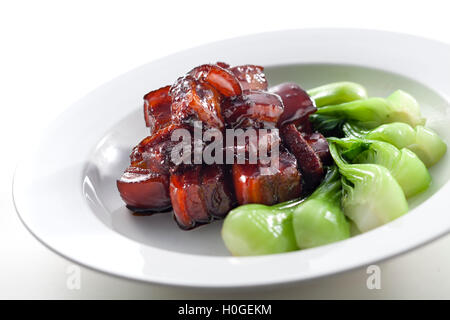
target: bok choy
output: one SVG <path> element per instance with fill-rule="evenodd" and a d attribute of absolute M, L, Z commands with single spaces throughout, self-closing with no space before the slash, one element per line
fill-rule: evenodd
<path fill-rule="evenodd" d="M 377 164 L 386 167 L 399 184 L 407 198 L 415 195 L 427 189 L 431 182 L 431 177 L 423 162 L 411 151 L 405 148 L 399 150 L 394 146 L 386 142 L 372 140 L 352 139 L 336 139 L 330 138 L 330 140 L 337 144 L 342 150 L 342 157 L 352 163 L 368 163 Z"/>
<path fill-rule="evenodd" d="M 407 124 L 399 122 L 384 124 L 372 130 L 366 130 L 354 124 L 348 123 L 343 124 L 342 129 L 346 137 L 351 137 L 362 138 L 387 142 L 400 149 L 407 148 L 415 153 L 424 163 L 428 167 L 430 167 L 438 162 L 446 152 L 447 148 L 446 143 L 432 130 L 423 126 L 417 126 L 414 128 Z"/>
<path fill-rule="evenodd" d="M 306 200 L 295 207 L 293 214 L 293 227 L 298 247 L 302 249 L 314 247 L 327 244 L 346 239 L 350 237 L 350 226 L 340 207 L 341 196 L 342 192 L 341 179 L 337 167 L 333 166 L 328 171 L 321 185 Z"/>
<path fill-rule="evenodd" d="M 341 148 L 334 142 L 330 140 L 330 151 L 342 177 L 343 195 L 341 201 L 342 209 L 346 216 L 352 220 L 360 231 L 365 232 L 389 222 L 405 214 L 408 210 L 408 204 L 402 189 L 388 169 L 383 166 L 375 164 L 353 164 L 349 163 L 343 159 Z"/>
<path fill-rule="evenodd" d="M 425 123 L 425 119 L 421 115 L 419 106 L 416 100 L 409 94 L 401 90 L 397 90 L 387 98 L 370 98 L 343 103 L 335 105 L 329 105 L 318 108 L 316 114 L 321 115 L 328 116 L 353 122 L 363 127 L 371 129 L 376 127 L 382 124 L 396 122 L 404 122 L 409 124 L 414 127 Z"/>
<path fill-rule="evenodd" d="M 359 84 L 352 82 L 335 82 L 311 89 L 307 91 L 308 95 L 315 101 L 316 107 L 320 108 L 327 105 L 332 105 L 344 103 L 356 100 L 363 99 L 367 98 L 367 92 L 365 88 Z"/>

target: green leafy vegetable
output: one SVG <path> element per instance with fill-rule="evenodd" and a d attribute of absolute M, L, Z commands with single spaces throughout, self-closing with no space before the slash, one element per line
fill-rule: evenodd
<path fill-rule="evenodd" d="M 407 147 L 416 154 L 425 163 L 427 167 L 430 167 L 437 163 L 445 154 L 447 149 L 447 145 L 445 143 L 435 132 L 430 129 L 421 126 L 415 128 L 416 133 L 415 142 Z"/>
<path fill-rule="evenodd" d="M 383 98 L 370 98 L 334 105 L 330 105 L 319 108 L 316 113 L 322 115 L 331 116 L 340 119 L 344 119 L 353 122 L 362 127 L 372 129 L 382 124 L 396 122 L 404 122 L 410 124 L 411 126 L 422 125 L 425 123 L 425 119 L 421 116 L 419 106 L 416 100 L 406 92 L 398 90 L 385 99 Z"/>
<path fill-rule="evenodd" d="M 293 215 L 293 223 L 294 231 L 298 247 L 302 249 L 314 247 L 327 244 L 346 239 L 350 237 L 350 227 L 340 207 L 341 193 L 341 179 L 337 167 L 334 166 L 329 169 L 323 182 L 314 193 L 303 202 L 296 206 Z"/>
<path fill-rule="evenodd" d="M 367 94 L 366 89 L 362 86 L 356 83 L 350 82 L 335 82 L 311 89 L 307 91 L 308 95 L 314 100 L 317 107 L 319 108 L 323 106 L 330 105 L 339 104 L 356 100 L 363 99 L 367 98 Z"/>
<path fill-rule="evenodd" d="M 388 169 L 391 174 L 400 185 L 406 197 L 411 197 L 427 189 L 431 182 L 431 177 L 424 163 L 412 152 L 405 148 L 399 150 L 394 146 L 386 142 L 372 140 L 350 139 L 332 139 L 331 140 L 343 149 L 342 154 L 343 158 L 352 163 L 370 163 L 380 165 Z"/>
<path fill-rule="evenodd" d="M 240 206 L 231 211 L 227 216 L 224 222 L 222 230 L 222 237 L 226 246 L 231 253 L 236 256 L 248 256 L 270 254 L 286 252 L 298 250 L 292 224 L 292 213 L 293 209 L 298 202 L 291 202 L 293 201 L 273 206 L 269 206 L 258 204 L 249 204 Z"/>
<path fill-rule="evenodd" d="M 351 137 L 362 138 L 387 142 L 393 145 L 399 149 L 406 148 L 412 151 L 422 160 L 426 167 L 430 167 L 438 162 L 444 155 L 447 149 L 446 143 L 432 130 L 421 126 L 417 126 L 413 128 L 407 124 L 399 122 L 386 124 L 369 131 L 350 123 L 346 123 L 341 127 L 346 137 Z"/>
<path fill-rule="evenodd" d="M 309 119 L 313 126 L 315 130 L 319 131 L 321 133 L 326 136 L 341 137 L 343 136 L 343 127 L 346 123 L 346 119 L 338 118 L 331 116 L 323 115 L 315 113 L 315 114 L 310 115 Z"/>
<path fill-rule="evenodd" d="M 330 141 L 330 152 L 342 176 L 343 195 L 341 201 L 342 208 L 345 215 L 352 220 L 360 231 L 365 232 L 391 221 L 399 217 L 408 211 L 408 205 L 404 194 L 401 187 L 391 174 L 388 169 L 380 165 L 374 164 L 349 164 L 341 157 L 340 150 L 335 142 Z"/>

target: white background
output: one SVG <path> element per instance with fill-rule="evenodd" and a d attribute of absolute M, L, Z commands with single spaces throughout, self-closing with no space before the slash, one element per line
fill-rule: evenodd
<path fill-rule="evenodd" d="M 72 264 L 47 249 L 31 236 L 18 219 L 12 203 L 11 182 L 17 159 L 26 156 L 27 147 L 34 142 L 34 133 L 42 129 L 72 103 L 103 83 L 135 67 L 174 52 L 213 41 L 254 33 L 284 29 L 320 27 L 346 27 L 380 29 L 419 35 L 450 43 L 450 21 L 446 1 L 345 1 L 261 1 L 212 1 L 77 1 L 0 1 L 0 132 L 1 136 L 0 185 L 0 298 L 256 298 L 450 298 L 450 236 L 445 237 L 433 243 L 397 258 L 379 264 L 382 272 L 381 290 L 368 290 L 366 286 L 367 273 L 364 268 L 339 275 L 293 286 L 255 291 L 213 292 L 154 286 L 119 279 L 81 268 L 81 290 L 69 290 L 66 285 L 68 267 Z"/>

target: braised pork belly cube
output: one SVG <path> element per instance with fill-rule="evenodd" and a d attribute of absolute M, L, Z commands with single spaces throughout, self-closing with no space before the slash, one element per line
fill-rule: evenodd
<path fill-rule="evenodd" d="M 197 81 L 201 83 L 207 83 L 216 89 L 222 96 L 227 97 L 236 96 L 242 94 L 242 89 L 241 85 L 239 81 L 236 77 L 233 72 L 216 64 L 206 64 L 197 67 L 191 70 L 188 75 L 193 77 Z"/>
<path fill-rule="evenodd" d="M 311 190 L 318 186 L 323 178 L 325 173 L 322 162 L 319 156 L 312 147 L 306 140 L 300 131 L 296 127 L 292 122 L 291 124 L 285 125 L 281 129 L 281 136 L 284 144 L 291 152 L 297 160 L 300 168 L 305 180 L 305 186 L 307 190 Z"/>
<path fill-rule="evenodd" d="M 221 102 L 222 96 L 214 87 L 207 83 L 196 80 L 190 76 L 186 76 L 178 79 L 171 89 L 170 94 L 172 98 L 171 113 L 173 122 L 179 122 L 191 124 L 192 126 L 194 121 L 200 121 L 212 128 L 224 128 L 224 123 L 221 110 Z"/>
<path fill-rule="evenodd" d="M 144 117 L 146 125 L 150 130 L 150 135 L 168 125 L 172 121 L 171 114 L 171 107 L 172 99 L 169 94 L 171 86 L 165 86 L 165 87 L 152 91 L 148 93 L 144 96 Z"/>
<path fill-rule="evenodd" d="M 292 154 L 285 150 L 281 150 L 278 158 L 271 160 L 278 162 L 278 168 L 271 168 L 270 163 L 263 164 L 259 161 L 255 164 L 248 163 L 242 164 L 232 164 L 232 174 L 236 197 L 239 204 L 257 203 L 271 205 L 296 198 L 300 196 L 302 191 L 301 175 L 297 168 L 297 160 Z"/>
<path fill-rule="evenodd" d="M 214 165 L 206 166 L 198 165 L 187 170 L 182 170 L 172 173 L 170 180 L 170 195 L 174 213 L 175 220 L 182 229 L 191 229 L 203 224 L 211 222 L 214 219 L 223 218 L 233 207 L 235 202 L 233 193 L 227 180 L 226 171 L 225 167 L 220 165 Z"/>
<path fill-rule="evenodd" d="M 129 166 L 122 176 L 117 182 L 117 186 L 121 197 L 129 209 L 135 212 L 146 213 L 150 213 L 166 211 L 171 208 L 171 202 L 169 192 L 169 176 L 155 173 L 148 169 L 139 168 Z"/>
<path fill-rule="evenodd" d="M 283 103 L 278 95 L 260 91 L 247 91 L 243 95 L 223 100 L 222 106 L 224 117 L 228 128 L 244 128 L 248 127 L 261 128 L 274 128 L 283 112 Z"/>
<path fill-rule="evenodd" d="M 260 66 L 254 65 L 243 65 L 237 66 L 230 68 L 230 70 L 236 77 L 239 81 L 244 91 L 251 90 L 261 90 L 263 91 L 268 89 L 268 83 L 266 77 L 264 73 L 264 68 Z"/>
<path fill-rule="evenodd" d="M 278 124 L 279 128 L 285 124 L 292 123 L 299 125 L 304 121 L 308 121 L 308 116 L 313 113 L 317 110 L 314 102 L 304 90 L 298 85 L 294 83 L 283 83 L 271 88 L 270 92 L 279 95 L 284 105 L 284 113 L 280 116 Z"/>

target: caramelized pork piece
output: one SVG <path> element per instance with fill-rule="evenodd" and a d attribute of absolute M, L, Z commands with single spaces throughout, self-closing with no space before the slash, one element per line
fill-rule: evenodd
<path fill-rule="evenodd" d="M 282 151 L 280 149 L 279 160 L 278 189 L 278 201 L 279 203 L 300 197 L 302 190 L 302 177 L 300 172 L 298 168 L 298 162 L 293 154 L 286 150 Z"/>
<path fill-rule="evenodd" d="M 224 218 L 229 211 L 233 208 L 235 203 L 234 196 L 231 184 L 232 182 L 227 173 L 225 166 L 219 165 L 211 165 L 202 167 L 202 189 L 206 203 L 207 212 L 216 219 Z"/>
<path fill-rule="evenodd" d="M 211 222 L 215 218 L 223 218 L 232 208 L 234 202 L 232 193 L 226 181 L 225 172 L 223 166 L 214 165 L 206 167 L 199 165 L 188 170 L 175 172 L 170 176 L 170 193 L 175 219 L 182 229 L 192 229 L 199 225 Z"/>
<path fill-rule="evenodd" d="M 273 149 L 279 150 L 282 144 L 278 129 L 267 129 L 265 132 L 255 129 L 251 131 L 252 128 L 246 128 L 246 130 L 237 130 L 233 132 L 234 137 L 234 141 L 231 141 L 231 136 L 226 137 L 226 144 L 223 149 L 224 154 L 223 159 L 226 159 L 226 164 L 232 164 L 237 163 L 241 164 L 246 163 L 253 163 L 262 157 L 269 157 Z"/>
<path fill-rule="evenodd" d="M 196 67 L 187 74 L 191 76 L 200 83 L 207 83 L 216 89 L 222 96 L 226 97 L 230 97 L 240 95 L 242 92 L 241 84 L 234 74 L 229 70 L 225 69 L 221 67 L 216 64 L 207 64 Z"/>
<path fill-rule="evenodd" d="M 211 222 L 212 218 L 208 213 L 204 197 L 201 186 L 201 178 L 200 174 L 201 170 L 201 166 L 197 166 L 185 172 L 171 174 L 170 180 L 170 196 L 174 213 L 175 219 L 180 227 L 183 229 L 191 229 L 200 224 L 203 224 Z"/>
<path fill-rule="evenodd" d="M 232 97 L 240 95 L 242 91 L 241 85 L 232 72 L 217 65 L 209 64 L 197 67 L 192 70 L 185 76 L 178 79 L 171 89 L 169 94 L 172 98 L 172 104 L 171 109 L 173 121 L 190 122 L 194 120 L 198 120 L 211 127 L 220 129 L 224 127 L 224 122 L 222 117 L 221 104 L 222 99 L 226 97 Z"/>
<path fill-rule="evenodd" d="M 260 166 L 257 164 L 232 164 L 232 172 L 236 198 L 240 205 L 251 203 L 257 203 L 269 205 L 276 203 L 276 196 L 274 190 L 274 183 L 275 177 L 272 175 L 260 175 Z"/>
<path fill-rule="evenodd" d="M 165 86 L 165 87 L 152 91 L 148 93 L 144 96 L 144 115 L 146 126 L 150 128 L 150 134 L 155 132 L 162 128 L 163 128 L 171 122 L 171 106 L 172 100 L 169 93 L 171 86 Z"/>
<path fill-rule="evenodd" d="M 281 129 L 281 136 L 285 146 L 289 149 L 296 158 L 305 180 L 306 188 L 307 190 L 311 190 L 318 186 L 324 175 L 324 170 L 322 162 L 319 156 L 310 145 L 303 136 L 302 133 L 297 130 L 295 124 L 291 123 L 292 124 L 284 125 Z"/>
<path fill-rule="evenodd" d="M 331 154 L 330 153 L 328 143 L 326 139 L 322 134 L 318 132 L 313 132 L 315 133 L 303 133 L 303 135 L 307 143 L 311 146 L 314 151 L 319 157 L 321 160 L 323 164 L 331 164 L 332 162 Z"/>
<path fill-rule="evenodd" d="M 180 142 L 178 141 L 171 141 L 171 137 L 174 131 L 174 130 L 181 129 L 189 130 L 188 126 L 181 124 L 171 124 L 142 140 L 132 151 L 130 158 L 132 166 L 149 169 L 153 172 L 164 175 L 168 175 L 170 170 L 176 166 L 172 161 L 171 156 L 171 152 L 174 146 Z"/>
<path fill-rule="evenodd" d="M 259 91 L 247 91 L 243 95 L 223 100 L 222 107 L 224 116 L 227 127 L 234 128 L 243 128 L 247 127 L 264 128 L 274 128 L 283 112 L 283 104 L 279 96 L 270 93 Z"/>
<path fill-rule="evenodd" d="M 297 162 L 294 156 L 287 151 L 281 151 L 279 158 L 279 167 L 273 173 L 264 175 L 262 173 L 263 168 L 267 169 L 268 165 L 264 165 L 260 163 L 254 164 L 232 164 L 232 174 L 236 197 L 239 204 L 257 203 L 271 205 L 299 197 L 302 191 L 301 182 L 301 175 L 297 168 Z"/>
<path fill-rule="evenodd" d="M 178 79 L 171 89 L 170 92 L 172 99 L 171 111 L 172 115 L 172 120 L 174 123 L 179 122 L 191 123 L 197 120 L 201 121 L 210 127 L 217 128 L 223 128 L 224 124 L 222 116 L 220 104 L 222 97 L 221 95 L 214 87 L 207 83 L 198 81 L 191 76 L 186 76 Z"/>
<path fill-rule="evenodd" d="M 239 81 L 241 85 L 243 90 L 266 90 L 268 86 L 268 83 L 264 73 L 264 68 L 260 66 L 252 65 L 240 65 L 242 66 L 237 66 L 230 68 L 230 71 L 236 76 Z"/>
<path fill-rule="evenodd" d="M 297 129 L 305 135 L 306 134 L 313 134 L 313 127 L 309 119 L 306 118 L 298 124 L 296 124 Z"/>
<path fill-rule="evenodd" d="M 220 67 L 225 69 L 229 69 L 230 67 L 230 65 L 224 62 L 216 62 L 216 65 Z"/>
<path fill-rule="evenodd" d="M 299 125 L 304 121 L 308 121 L 308 116 L 313 113 L 317 110 L 314 102 L 309 96 L 301 87 L 294 83 L 283 83 L 271 88 L 270 92 L 274 93 L 280 96 L 283 102 L 284 106 L 284 111 L 280 118 L 278 123 L 279 127 L 292 122 Z"/>
<path fill-rule="evenodd" d="M 118 189 L 123 200 L 129 209 L 136 212 L 148 213 L 166 211 L 171 208 L 171 202 L 169 192 L 169 176 L 153 173 L 152 170 L 133 167 L 129 167 L 117 182 Z"/>

